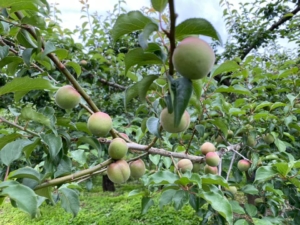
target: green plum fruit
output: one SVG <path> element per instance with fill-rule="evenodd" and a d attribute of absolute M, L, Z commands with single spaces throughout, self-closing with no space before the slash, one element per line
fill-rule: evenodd
<path fill-rule="evenodd" d="M 71 109 L 78 105 L 80 101 L 81 97 L 81 96 L 77 91 L 75 88 L 70 85 L 66 85 L 64 86 L 59 88 L 55 96 L 55 101 L 58 106 L 63 109 Z"/>
<path fill-rule="evenodd" d="M 215 145 L 209 142 L 206 142 L 202 144 L 200 148 L 200 152 L 201 151 L 203 155 L 205 155 L 209 152 L 215 152 L 216 150 L 216 149 Z"/>
<path fill-rule="evenodd" d="M 130 175 L 130 168 L 128 164 L 125 160 L 118 160 L 118 161 L 111 163 L 107 168 L 107 173 L 108 177 L 113 183 L 120 184 L 125 182 L 129 179 Z"/>
<path fill-rule="evenodd" d="M 229 186 L 229 188 L 224 189 L 230 192 L 234 195 L 237 193 L 237 188 L 234 186 Z"/>
<path fill-rule="evenodd" d="M 111 158 L 117 160 L 121 159 L 126 155 L 128 151 L 128 147 L 126 141 L 125 141 L 121 138 L 114 138 L 111 142 L 108 149 L 108 153 Z"/>
<path fill-rule="evenodd" d="M 177 166 L 178 170 L 179 170 L 184 173 L 188 171 L 192 171 L 193 167 L 193 162 L 192 164 L 191 160 L 187 159 L 182 159 L 178 161 Z"/>
<path fill-rule="evenodd" d="M 92 134 L 102 137 L 107 135 L 112 128 L 112 121 L 111 117 L 107 114 L 102 112 L 96 112 L 89 117 L 87 124 L 88 128 Z"/>
<path fill-rule="evenodd" d="M 206 164 L 213 167 L 216 166 L 218 166 L 220 162 L 220 158 L 218 154 L 215 152 L 208 152 L 205 157 L 206 161 Z"/>
<path fill-rule="evenodd" d="M 207 174 L 218 174 L 218 168 L 217 167 L 213 167 L 208 165 L 205 165 L 204 168 L 204 173 Z"/>
<path fill-rule="evenodd" d="M 188 112 L 186 110 L 184 113 L 178 126 L 175 126 L 174 121 L 174 113 L 169 113 L 167 108 L 165 108 L 161 111 L 160 118 L 160 122 L 164 130 L 165 130 L 170 133 L 177 133 L 185 131 L 189 126 L 190 122 L 190 117 Z"/>
<path fill-rule="evenodd" d="M 237 165 L 238 169 L 242 172 L 248 171 L 249 167 L 250 169 L 251 164 L 250 162 L 244 159 L 240 160 L 239 160 Z"/>
<path fill-rule="evenodd" d="M 247 142 L 246 142 L 248 146 L 253 147 L 257 144 L 257 142 L 254 136 L 250 135 L 248 135 L 247 140 Z"/>
<path fill-rule="evenodd" d="M 172 61 L 176 70 L 183 76 L 189 79 L 200 79 L 205 77 L 211 70 L 215 62 L 215 55 L 213 50 L 207 42 L 196 37 L 187 37 L 179 43 L 175 49 L 173 54 Z"/>
<path fill-rule="evenodd" d="M 267 134 L 263 136 L 263 140 L 268 144 L 272 144 L 275 140 L 272 134 L 268 133 Z"/>
<path fill-rule="evenodd" d="M 129 163 L 131 173 L 131 177 L 135 179 L 138 179 L 144 175 L 145 173 L 146 168 L 145 165 L 144 161 L 141 159 L 139 159 Z"/>

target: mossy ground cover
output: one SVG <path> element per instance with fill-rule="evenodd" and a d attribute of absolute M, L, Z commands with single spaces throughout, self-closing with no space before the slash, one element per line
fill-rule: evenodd
<path fill-rule="evenodd" d="M 194 210 L 188 205 L 178 212 L 171 206 L 166 206 L 161 210 L 158 205 L 151 208 L 147 214 L 141 215 L 141 196 L 131 197 L 127 197 L 130 190 L 140 187 L 140 184 L 136 182 L 132 182 L 127 184 L 116 186 L 117 190 L 114 193 L 102 191 L 101 185 L 97 184 L 90 192 L 86 191 L 81 192 L 80 198 L 81 204 L 81 209 L 77 217 L 73 218 L 71 214 L 67 213 L 62 209 L 58 203 L 55 207 L 44 203 L 40 209 L 41 214 L 40 218 L 31 219 L 27 214 L 11 206 L 7 200 L 0 208 L 0 225 L 55 225 L 59 224 L 90 225 L 133 225 L 137 224 L 166 225 L 185 224 L 190 225 L 199 224 L 201 220 L 197 215 L 196 217 Z M 155 200 L 156 204 L 158 199 L 157 197 Z"/>

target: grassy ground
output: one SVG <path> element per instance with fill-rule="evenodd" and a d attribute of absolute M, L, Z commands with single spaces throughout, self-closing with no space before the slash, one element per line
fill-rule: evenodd
<path fill-rule="evenodd" d="M 9 202 L 4 203 L 0 208 L 0 225 L 55 225 L 59 224 L 90 225 L 136 225 L 134 224 L 169 225 L 180 224 L 195 225 L 200 223 L 200 218 L 195 215 L 193 209 L 189 206 L 185 206 L 182 210 L 176 211 L 172 206 L 167 206 L 161 211 L 158 206 L 152 207 L 146 215 L 141 215 L 141 197 L 127 197 L 130 190 L 140 187 L 138 183 L 131 183 L 117 187 L 117 191 L 113 193 L 103 192 L 99 184 L 90 192 L 82 192 L 80 197 L 81 201 L 81 210 L 77 216 L 73 219 L 71 214 L 66 213 L 59 205 L 53 206 L 43 204 L 41 208 L 41 218 L 30 219 L 28 215 L 18 209 L 12 207 Z"/>

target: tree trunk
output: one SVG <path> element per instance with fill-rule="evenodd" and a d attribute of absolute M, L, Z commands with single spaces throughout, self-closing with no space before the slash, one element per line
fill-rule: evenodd
<path fill-rule="evenodd" d="M 103 191 L 106 191 L 115 192 L 115 187 L 113 182 L 111 181 L 110 180 L 107 175 L 103 175 L 102 178 L 103 178 L 102 181 L 102 185 Z"/>

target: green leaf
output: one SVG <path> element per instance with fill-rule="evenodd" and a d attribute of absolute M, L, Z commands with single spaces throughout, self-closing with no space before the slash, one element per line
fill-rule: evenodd
<path fill-rule="evenodd" d="M 0 61 L 0 68 L 2 68 L 7 65 L 12 64 L 22 64 L 23 62 L 22 58 L 15 56 L 8 56 L 4 58 Z M 0 89 L 1 91 L 1 87 Z"/>
<path fill-rule="evenodd" d="M 81 144 L 81 143 L 88 144 L 93 148 L 97 150 L 99 153 L 102 149 L 102 148 L 100 144 L 98 139 L 93 137 L 83 136 L 84 137 L 80 137 L 77 142 L 77 146 Z"/>
<path fill-rule="evenodd" d="M 291 94 L 287 94 L 287 98 L 288 98 L 292 106 L 293 104 L 294 106 L 294 102 L 297 97 L 298 96 L 294 96 Z"/>
<path fill-rule="evenodd" d="M 85 153 L 85 151 L 83 150 L 74 150 L 76 151 L 72 151 L 70 152 L 72 159 L 73 157 L 73 160 L 77 162 L 81 165 L 84 165 L 85 164 L 87 159 Z"/>
<path fill-rule="evenodd" d="M 236 225 L 249 225 L 249 222 L 248 224 L 247 220 L 244 219 L 240 219 L 238 220 L 233 224 Z"/>
<path fill-rule="evenodd" d="M 223 217 L 224 217 L 229 224 L 233 224 L 233 214 L 231 206 L 228 200 L 222 195 L 216 192 L 209 191 L 211 192 L 203 192 L 199 194 L 201 198 L 205 199 L 212 207 L 215 210 Z"/>
<path fill-rule="evenodd" d="M 214 184 L 223 186 L 227 188 L 229 187 L 229 186 L 226 180 L 221 176 L 216 175 L 212 174 L 207 174 L 202 176 L 201 175 L 202 180 L 202 184 Z"/>
<path fill-rule="evenodd" d="M 22 167 L 24 168 L 20 168 L 17 170 L 12 171 L 9 175 L 10 180 L 11 179 L 16 178 L 28 178 L 33 179 L 39 182 L 40 182 L 41 178 L 41 176 L 39 172 L 32 168 L 28 167 Z"/>
<path fill-rule="evenodd" d="M 172 189 L 168 189 L 164 191 L 160 197 L 159 202 L 159 206 L 162 211 L 163 206 L 164 206 L 171 203 L 172 201 L 173 196 L 174 196 L 177 191 L 177 190 Z"/>
<path fill-rule="evenodd" d="M 203 84 L 202 79 L 197 79 L 199 80 L 192 80 L 193 86 L 193 90 L 196 96 L 197 100 L 200 100 L 202 94 L 203 88 Z"/>
<path fill-rule="evenodd" d="M 43 52 L 42 55 L 44 57 L 50 53 L 54 52 L 56 49 L 55 45 L 51 42 L 49 41 L 48 40 L 45 44 L 45 47 Z"/>
<path fill-rule="evenodd" d="M 245 209 L 248 215 L 252 217 L 254 217 L 257 213 L 257 209 L 254 205 L 250 204 L 245 204 Z"/>
<path fill-rule="evenodd" d="M 157 154 L 152 155 L 151 153 L 149 156 L 150 161 L 156 166 L 157 166 L 161 158 L 161 156 Z"/>
<path fill-rule="evenodd" d="M 219 92 L 223 93 L 221 92 L 228 93 L 232 93 L 244 95 L 249 95 L 252 93 L 249 90 L 239 85 L 236 85 L 228 87 L 223 85 L 221 86 L 215 90 L 215 92 Z"/>
<path fill-rule="evenodd" d="M 7 56 L 8 56 L 9 51 L 9 47 L 7 46 L 0 46 L 0 60 L 1 60 Z"/>
<path fill-rule="evenodd" d="M 189 101 L 191 97 L 193 89 L 192 82 L 191 80 L 184 77 L 171 81 L 171 89 L 173 93 L 174 97 L 173 101 L 174 121 L 174 125 L 177 126 L 179 125 L 182 117 L 187 107 Z"/>
<path fill-rule="evenodd" d="M 149 117 L 146 123 L 146 126 L 149 132 L 159 138 L 161 138 L 160 129 L 160 124 L 159 119 L 154 117 L 150 117 L 150 119 Z"/>
<path fill-rule="evenodd" d="M 0 158 L 3 164 L 4 164 L 7 166 L 8 166 L 14 161 L 20 158 L 22 153 L 23 148 L 27 145 L 31 144 L 32 142 L 28 140 L 17 140 L 7 144 L 1 149 L 0 154 Z"/>
<path fill-rule="evenodd" d="M 143 31 L 139 34 L 138 39 L 138 41 L 140 45 L 144 50 L 147 49 L 148 45 L 148 40 L 150 36 L 153 32 L 158 30 L 158 28 L 159 28 L 157 23 L 151 22 L 149 23 L 144 27 Z"/>
<path fill-rule="evenodd" d="M 142 214 L 146 214 L 148 211 L 150 207 L 154 205 L 154 202 L 152 198 L 148 197 L 143 197 L 142 200 L 141 204 L 142 206 Z"/>
<path fill-rule="evenodd" d="M 236 61 L 226 61 L 224 62 L 215 69 L 212 74 L 211 77 L 213 77 L 220 74 L 227 72 L 232 72 L 238 70 L 240 67 L 237 63 Z"/>
<path fill-rule="evenodd" d="M 255 182 L 264 182 L 272 178 L 278 174 L 277 171 L 276 171 L 271 167 L 273 166 L 262 166 L 258 168 L 256 172 L 255 178 Z"/>
<path fill-rule="evenodd" d="M 243 192 L 247 194 L 255 195 L 259 193 L 259 191 L 255 186 L 248 184 L 249 185 L 245 185 L 242 189 L 242 193 Z"/>
<path fill-rule="evenodd" d="M 5 94 L 13 92 L 14 93 L 22 92 L 24 96 L 27 92 L 34 90 L 53 90 L 57 89 L 49 82 L 51 81 L 41 78 L 30 78 L 26 76 L 27 77 L 19 77 L 15 78 L 10 82 L 0 88 L 0 96 Z"/>
<path fill-rule="evenodd" d="M 270 108 L 270 111 L 275 109 L 279 107 L 283 107 L 287 105 L 284 103 L 279 102 L 275 102 Z"/>
<path fill-rule="evenodd" d="M 27 48 L 37 48 L 37 46 L 34 39 L 31 36 L 28 31 L 24 29 L 20 29 L 17 35 L 17 39 L 20 44 L 21 45 Z"/>
<path fill-rule="evenodd" d="M 111 34 L 114 41 L 116 41 L 122 36 L 126 34 L 132 33 L 134 31 L 140 30 L 144 28 L 148 23 L 152 21 L 149 17 L 144 16 L 140 11 L 131 11 L 126 14 L 121 14 L 117 19 L 112 29 Z"/>
<path fill-rule="evenodd" d="M 72 172 L 72 162 L 70 158 L 66 156 L 63 156 L 59 163 L 55 172 L 54 175 L 55 178 L 71 174 Z M 72 157 L 72 154 L 71 155 Z"/>
<path fill-rule="evenodd" d="M 50 200 L 53 205 L 55 205 L 55 204 L 52 193 L 52 187 L 46 187 L 44 188 L 40 188 L 42 189 L 35 190 L 35 192 L 38 196 L 42 196 Z"/>
<path fill-rule="evenodd" d="M 166 7 L 168 3 L 168 0 L 151 0 L 151 4 L 154 9 L 159 12 L 163 12 Z"/>
<path fill-rule="evenodd" d="M 162 59 L 155 54 L 153 53 L 143 52 L 145 51 L 141 48 L 136 48 L 134 49 L 129 51 L 125 56 L 124 63 L 125 61 L 125 75 L 132 66 L 136 65 L 139 67 L 145 65 L 163 64 L 163 63 Z"/>
<path fill-rule="evenodd" d="M 33 143 L 28 145 L 23 148 L 23 152 L 24 152 L 26 158 L 29 159 L 29 156 L 30 158 L 32 152 L 36 147 L 37 146 L 40 144 L 41 140 L 40 138 L 36 138 L 34 142 Z"/>
<path fill-rule="evenodd" d="M 287 146 L 286 146 L 284 142 L 277 138 L 276 138 L 274 143 L 280 152 L 285 152 Z"/>
<path fill-rule="evenodd" d="M 48 127 L 48 128 L 52 128 L 50 121 L 50 119 L 41 113 L 36 112 L 32 107 L 32 105 L 28 105 L 23 108 L 22 107 L 20 118 L 21 118 L 28 121 L 34 121 L 38 123 L 42 124 Z"/>
<path fill-rule="evenodd" d="M 22 136 L 21 134 L 17 133 L 11 133 L 13 134 L 9 134 L 4 136 L 0 138 L 0 148 L 1 150 L 4 146 L 10 142 L 11 142 Z"/>
<path fill-rule="evenodd" d="M 64 187 L 59 189 L 59 195 L 62 203 L 61 204 L 63 208 L 64 208 L 66 212 L 73 214 L 74 217 L 78 214 L 80 207 L 79 197 L 77 192 L 69 188 L 66 188 Z"/>
<path fill-rule="evenodd" d="M 264 219 L 252 218 L 254 225 L 275 225 L 273 223 L 266 219 Z"/>
<path fill-rule="evenodd" d="M 226 123 L 224 119 L 220 118 L 215 118 L 217 119 L 209 120 L 209 122 L 211 122 L 213 124 L 222 131 L 226 138 L 228 131 L 228 125 Z"/>
<path fill-rule="evenodd" d="M 38 206 L 37 197 L 34 191 L 28 187 L 21 184 L 13 184 L 5 187 L 0 191 L 0 196 L 9 196 L 10 199 L 14 201 L 17 207 L 23 211 L 24 211 L 29 214 L 32 218 L 36 216 Z"/>
<path fill-rule="evenodd" d="M 277 170 L 279 173 L 280 174 L 284 177 L 286 177 L 289 172 L 291 171 L 292 167 L 290 163 L 282 162 L 278 163 L 273 164 L 273 165 Z"/>
<path fill-rule="evenodd" d="M 205 19 L 201 18 L 192 18 L 184 21 L 177 25 L 175 29 L 175 35 L 176 39 L 182 39 L 186 37 L 186 36 L 195 35 L 203 35 L 211 37 L 219 41 L 222 46 L 222 42 L 221 37 L 210 22 Z"/>
<path fill-rule="evenodd" d="M 241 214 L 245 214 L 245 213 L 244 209 L 240 206 L 239 202 L 231 200 L 228 202 L 231 204 L 232 210 L 234 213 Z"/>
<path fill-rule="evenodd" d="M 28 48 L 24 50 L 22 54 L 23 61 L 24 61 L 27 66 L 30 66 L 31 64 L 31 56 L 33 52 L 34 49 L 32 48 Z"/>
<path fill-rule="evenodd" d="M 169 171 L 159 171 L 149 176 L 148 183 L 151 184 L 172 184 L 177 180 L 179 179 L 178 175 L 175 174 Z"/>
<path fill-rule="evenodd" d="M 264 102 L 263 102 L 256 106 L 255 110 L 254 111 L 254 112 L 262 108 L 271 106 L 273 103 L 266 101 Z"/>
<path fill-rule="evenodd" d="M 48 147 L 49 153 L 52 160 L 57 156 L 62 147 L 62 140 L 60 136 L 57 136 L 53 134 L 45 134 L 47 135 L 42 135 L 42 140 Z"/>
<path fill-rule="evenodd" d="M 126 108 L 130 100 L 138 96 L 142 100 L 140 101 L 145 102 L 146 100 L 146 96 L 147 92 L 154 80 L 155 80 L 160 76 L 154 75 L 150 75 L 146 76 L 140 81 L 132 85 L 125 90 L 125 96 L 124 100 L 125 106 Z"/>
<path fill-rule="evenodd" d="M 78 77 L 80 76 L 82 71 L 81 70 L 81 66 L 78 64 L 74 62 L 70 61 L 66 63 L 66 65 L 72 67 L 75 71 Z"/>
<path fill-rule="evenodd" d="M 172 201 L 174 205 L 175 210 L 180 210 L 184 205 L 185 204 L 187 203 L 189 199 L 189 195 L 187 191 L 181 190 L 177 190 L 175 194 L 172 199 Z"/>

